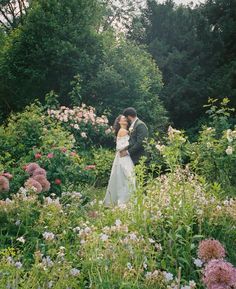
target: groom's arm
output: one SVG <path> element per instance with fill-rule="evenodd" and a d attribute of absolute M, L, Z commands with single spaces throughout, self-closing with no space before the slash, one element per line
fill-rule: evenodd
<path fill-rule="evenodd" d="M 136 142 L 131 146 L 128 147 L 128 151 L 131 156 L 135 154 L 137 152 L 143 149 L 144 147 L 144 141 L 148 136 L 148 130 L 145 124 L 141 124 L 136 127 L 137 138 L 137 142 Z"/>

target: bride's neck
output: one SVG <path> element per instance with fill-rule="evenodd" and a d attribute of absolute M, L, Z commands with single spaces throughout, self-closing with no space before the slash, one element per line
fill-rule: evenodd
<path fill-rule="evenodd" d="M 127 126 L 125 125 L 124 125 L 119 126 L 123 129 L 127 130 Z"/>

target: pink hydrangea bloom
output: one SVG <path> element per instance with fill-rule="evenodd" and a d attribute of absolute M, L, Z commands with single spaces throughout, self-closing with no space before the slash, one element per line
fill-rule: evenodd
<path fill-rule="evenodd" d="M 42 187 L 40 183 L 34 179 L 33 178 L 29 178 L 25 183 L 25 187 L 28 189 L 30 189 L 35 188 L 38 193 L 41 193 L 42 191 Z"/>
<path fill-rule="evenodd" d="M 234 268 L 232 264 L 223 260 L 218 260 L 214 259 L 216 260 L 211 260 L 206 266 L 204 272 L 203 282 L 207 287 L 209 289 L 227 289 L 236 288 L 236 268 Z"/>
<path fill-rule="evenodd" d="M 1 175 L 5 177 L 9 180 L 11 180 L 13 178 L 12 174 L 8 173 L 4 173 Z"/>
<path fill-rule="evenodd" d="M 27 165 L 26 168 L 26 172 L 30 175 L 32 175 L 35 170 L 41 167 L 36 163 L 31 163 Z"/>
<path fill-rule="evenodd" d="M 40 159 L 42 156 L 42 154 L 40 153 L 36 153 L 35 156 L 36 159 Z"/>
<path fill-rule="evenodd" d="M 0 192 L 9 191 L 9 180 L 4 176 L 0 176 Z"/>
<path fill-rule="evenodd" d="M 41 168 L 38 168 L 33 171 L 33 176 L 40 175 L 44 176 L 45 178 L 46 176 L 46 171 L 45 170 Z"/>
<path fill-rule="evenodd" d="M 35 180 L 40 183 L 40 184 L 42 187 L 42 191 L 49 191 L 50 189 L 50 184 L 48 180 L 47 180 L 45 176 L 41 175 L 34 175 L 33 178 Z"/>
<path fill-rule="evenodd" d="M 217 240 L 211 239 L 208 239 L 201 241 L 198 248 L 198 257 L 202 260 L 206 262 L 211 260 L 214 259 L 220 259 L 224 258 L 226 254 L 223 245 Z"/>

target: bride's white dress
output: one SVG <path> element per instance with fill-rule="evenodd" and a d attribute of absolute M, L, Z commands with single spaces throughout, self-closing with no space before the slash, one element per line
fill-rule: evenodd
<path fill-rule="evenodd" d="M 116 148 L 116 155 L 113 164 L 111 173 L 107 190 L 104 202 L 105 205 L 117 205 L 127 203 L 130 197 L 135 190 L 135 176 L 134 165 L 132 160 L 130 156 L 128 155 L 124 157 L 120 157 L 120 153 L 119 152 L 128 147 L 129 143 L 129 135 L 121 137 L 117 137 Z"/>

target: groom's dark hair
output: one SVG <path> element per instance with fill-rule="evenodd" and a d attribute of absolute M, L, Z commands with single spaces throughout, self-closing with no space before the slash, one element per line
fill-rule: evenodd
<path fill-rule="evenodd" d="M 132 117 L 136 117 L 137 115 L 137 111 L 132 107 L 128 107 L 130 108 L 126 108 L 123 112 L 123 115 L 126 117 L 131 116 Z"/>

